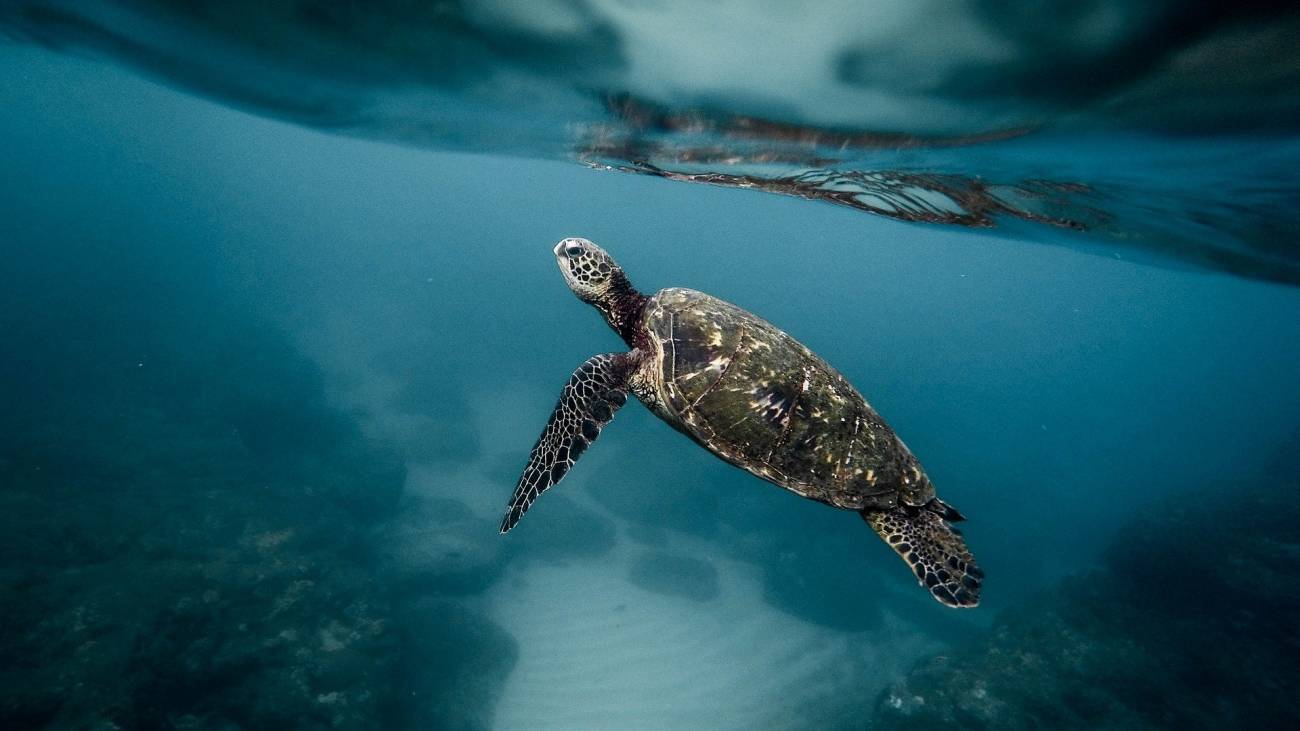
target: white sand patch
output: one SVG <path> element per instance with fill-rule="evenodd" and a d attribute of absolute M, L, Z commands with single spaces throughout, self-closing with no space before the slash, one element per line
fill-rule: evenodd
<path fill-rule="evenodd" d="M 708 555 L 709 543 L 674 535 L 672 550 L 710 559 L 719 572 L 720 595 L 712 601 L 700 602 L 648 592 L 627 582 L 629 562 L 644 549 L 625 539 L 609 554 L 593 561 L 514 567 L 487 595 L 491 616 L 519 641 L 519 659 L 498 703 L 495 716 L 498 729 L 798 728 L 869 713 L 878 692 L 922 655 L 939 648 L 911 626 L 889 617 L 878 631 L 852 634 L 809 624 L 764 604 L 757 570 L 751 565 Z"/>

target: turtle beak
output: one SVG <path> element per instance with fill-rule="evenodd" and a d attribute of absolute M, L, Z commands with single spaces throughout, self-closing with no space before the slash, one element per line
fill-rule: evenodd
<path fill-rule="evenodd" d="M 570 268 L 571 262 L 570 257 L 565 250 L 569 239 L 565 239 L 560 241 L 553 249 L 555 256 L 557 265 L 567 282 L 571 276 Z"/>

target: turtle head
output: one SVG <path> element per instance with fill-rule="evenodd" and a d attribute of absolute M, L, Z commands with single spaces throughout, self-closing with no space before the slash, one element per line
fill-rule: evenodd
<path fill-rule="evenodd" d="M 579 299 L 593 306 L 600 311 L 610 325 L 630 346 L 635 347 L 638 327 L 648 298 L 638 292 L 631 284 L 622 270 L 608 253 L 589 240 L 582 238 L 565 238 L 554 247 L 555 257 L 566 283 Z"/>
<path fill-rule="evenodd" d="M 565 238 L 554 247 L 557 262 L 567 285 L 581 300 L 595 305 L 614 295 L 621 286 L 626 286 L 626 277 L 610 255 L 594 243 L 584 238 Z"/>

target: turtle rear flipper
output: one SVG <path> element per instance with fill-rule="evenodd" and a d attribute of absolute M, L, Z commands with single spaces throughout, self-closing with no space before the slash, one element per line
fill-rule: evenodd
<path fill-rule="evenodd" d="M 936 499 L 922 507 L 902 506 L 886 510 L 865 510 L 861 512 L 863 519 L 909 564 L 921 585 L 927 588 L 936 600 L 948 606 L 966 608 L 978 606 L 984 573 L 977 566 L 960 533 L 949 525 L 947 521 L 963 519 L 955 509 Z"/>

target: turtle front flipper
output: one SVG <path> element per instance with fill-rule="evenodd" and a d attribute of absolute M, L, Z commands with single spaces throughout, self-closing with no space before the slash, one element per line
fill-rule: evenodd
<path fill-rule="evenodd" d="M 583 363 L 571 376 L 562 393 L 546 426 L 534 447 L 510 501 L 500 529 L 503 534 L 512 529 L 541 493 L 558 483 L 611 419 L 616 411 L 626 402 L 629 376 L 636 364 L 636 357 L 631 353 L 608 353 L 594 356 Z"/>
<path fill-rule="evenodd" d="M 940 602 L 949 607 L 977 607 L 984 573 L 976 564 L 959 531 L 950 527 L 949 522 L 964 519 L 956 510 L 936 498 L 921 507 L 901 505 L 891 509 L 861 511 L 862 517 L 895 552 L 908 563 L 919 582 Z"/>

